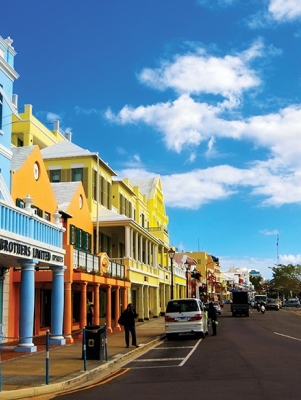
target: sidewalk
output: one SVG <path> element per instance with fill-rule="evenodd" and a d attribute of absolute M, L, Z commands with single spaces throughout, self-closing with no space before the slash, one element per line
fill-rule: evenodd
<path fill-rule="evenodd" d="M 49 352 L 49 384 L 46 386 L 46 351 L 44 350 L 29 354 L 25 353 L 12 360 L 2 361 L 0 374 L 2 375 L 2 390 L 0 393 L 0 399 L 23 399 L 35 396 L 63 391 L 79 385 L 83 385 L 88 381 L 100 376 L 105 376 L 118 368 L 117 361 L 123 361 L 133 356 L 133 352 L 142 352 L 155 343 L 164 337 L 164 317 L 160 317 L 136 324 L 137 340 L 140 347 L 135 347 L 125 348 L 124 331 L 107 335 L 108 361 L 102 360 L 86 360 L 86 371 L 84 371 L 84 360 L 82 360 L 82 343 L 80 342 L 73 344 L 51 348 Z"/>

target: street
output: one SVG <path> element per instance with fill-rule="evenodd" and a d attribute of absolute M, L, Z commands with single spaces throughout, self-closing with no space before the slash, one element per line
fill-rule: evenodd
<path fill-rule="evenodd" d="M 174 400 L 189 398 L 215 398 L 232 399 L 237 396 L 246 399 L 286 399 L 299 399 L 301 391 L 300 363 L 301 359 L 301 314 L 290 310 L 268 311 L 263 315 L 254 309 L 250 310 L 250 317 L 232 317 L 229 311 L 229 306 L 224 306 L 222 314 L 219 318 L 218 333 L 216 337 L 209 336 L 202 340 L 198 340 L 192 336 L 182 337 L 173 341 L 164 341 L 121 368 L 116 374 L 104 382 L 99 382 L 87 389 L 56 397 L 66 399 L 104 399 L 120 397 L 133 400 L 148 399 L 170 399 Z"/>

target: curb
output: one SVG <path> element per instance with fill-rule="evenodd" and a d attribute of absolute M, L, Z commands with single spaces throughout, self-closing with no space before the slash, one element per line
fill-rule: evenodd
<path fill-rule="evenodd" d="M 67 380 L 62 382 L 30 388 L 26 388 L 17 390 L 9 391 L 0 391 L 0 398 L 4 400 L 17 400 L 22 399 L 49 394 L 57 393 L 64 394 L 64 391 L 68 390 L 73 389 L 81 385 L 83 386 L 87 383 L 91 384 L 91 380 L 98 378 L 99 380 L 99 372 L 103 371 L 108 370 L 112 367 L 116 366 L 117 369 L 119 363 L 124 362 L 135 354 L 142 352 L 146 350 L 151 347 L 158 342 L 165 339 L 165 334 L 155 339 L 150 342 L 145 344 L 138 348 L 132 350 L 126 354 L 122 354 L 111 360 L 89 371 L 82 372 L 79 376 Z M 109 371 L 108 376 L 111 372 L 113 371 Z"/>

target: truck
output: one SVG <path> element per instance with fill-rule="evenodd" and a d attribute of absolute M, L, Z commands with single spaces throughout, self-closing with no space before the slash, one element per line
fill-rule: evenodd
<path fill-rule="evenodd" d="M 256 304 L 259 303 L 263 303 L 265 305 L 267 302 L 267 295 L 260 294 L 256 294 L 254 298 L 254 303 L 255 303 L 254 307 L 256 307 Z"/>
<path fill-rule="evenodd" d="M 231 308 L 232 316 L 234 317 L 238 315 L 243 315 L 247 317 L 249 317 L 249 293 L 248 291 L 240 290 L 235 290 L 233 291 L 232 292 L 232 299 Z"/>

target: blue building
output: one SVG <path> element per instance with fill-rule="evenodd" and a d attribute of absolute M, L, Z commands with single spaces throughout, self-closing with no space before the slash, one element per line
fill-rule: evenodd
<path fill-rule="evenodd" d="M 7 342 L 14 338 L 18 337 L 18 344 L 14 351 L 23 352 L 32 352 L 36 351 L 33 334 L 35 307 L 35 275 L 40 266 L 52 272 L 52 285 L 50 338 L 52 343 L 64 344 L 65 340 L 62 334 L 64 302 L 64 251 L 62 246 L 63 234 L 63 229 L 56 210 L 50 210 L 53 212 L 51 221 L 47 221 L 35 213 L 31 206 L 32 199 L 28 195 L 21 204 L 15 205 L 11 196 L 11 168 L 13 157 L 11 142 L 12 114 L 19 118 L 15 104 L 13 92 L 13 83 L 19 77 L 14 68 L 14 60 L 16 53 L 12 45 L 13 41 L 9 38 L 4 39 L 0 36 L 0 343 Z M 11 268 L 19 269 L 21 274 L 19 295 L 14 308 L 9 302 L 9 298 L 14 301 L 9 295 L 11 289 L 10 276 Z M 18 329 L 17 336 L 15 330 L 17 325 Z"/>

